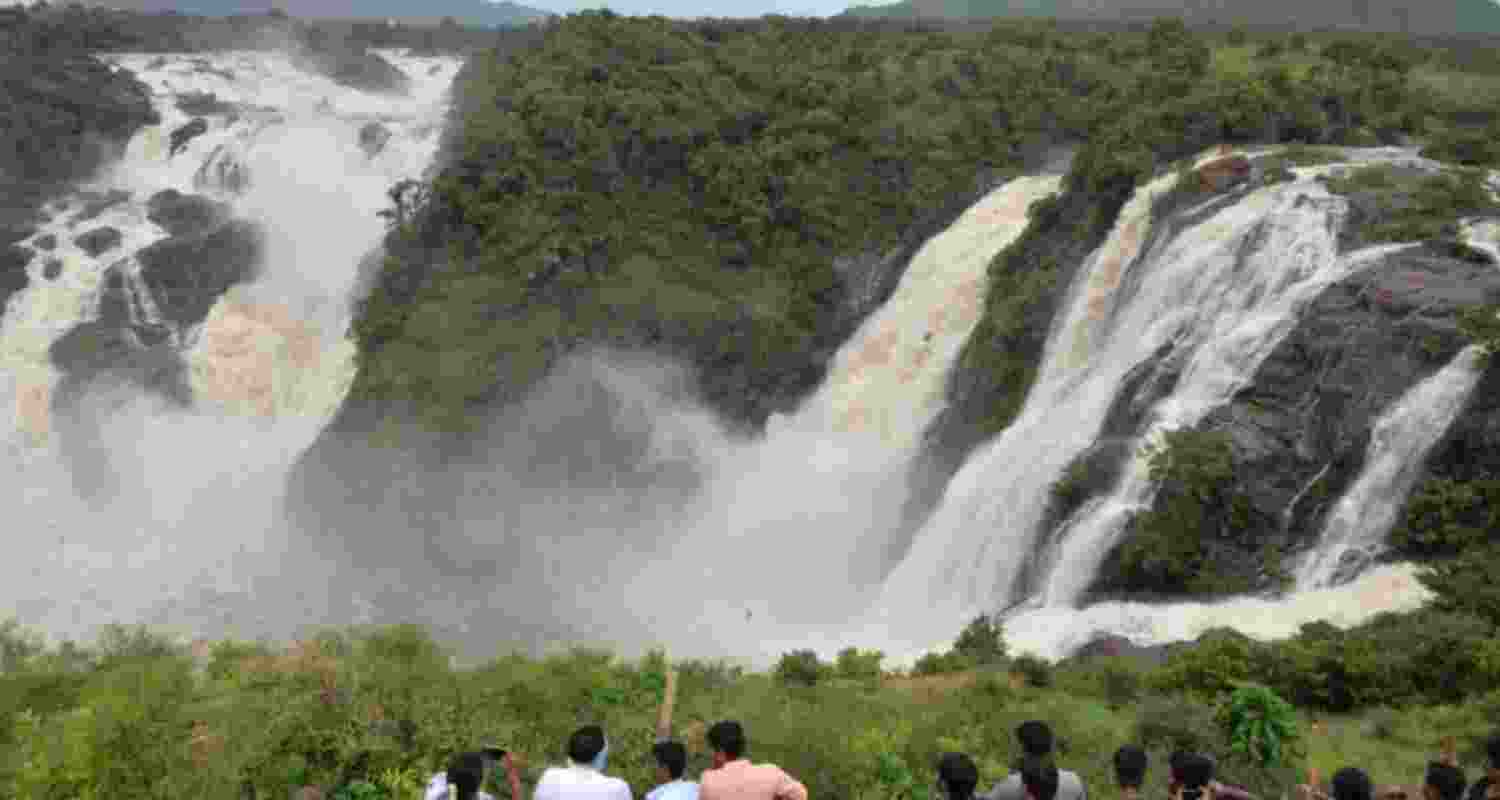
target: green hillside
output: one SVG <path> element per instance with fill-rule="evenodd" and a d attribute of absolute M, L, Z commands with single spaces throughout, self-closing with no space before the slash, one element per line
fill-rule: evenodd
<path fill-rule="evenodd" d="M 1032 17 L 1119 22 L 1143 22 L 1160 17 L 1182 17 L 1189 25 L 1240 25 L 1313 30 L 1334 29 L 1408 33 L 1422 35 L 1479 34 L 1500 36 L 1500 5 L 1488 0 L 1340 0 L 1322 3 L 1303 3 L 1290 0 L 1207 0 L 1189 3 L 1175 0 L 945 0 L 903 0 L 899 3 L 851 7 L 843 14 L 863 18 L 1021 18 Z"/>

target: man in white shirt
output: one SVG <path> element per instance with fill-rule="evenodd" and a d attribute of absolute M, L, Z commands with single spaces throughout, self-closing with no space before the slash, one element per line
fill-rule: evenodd
<path fill-rule="evenodd" d="M 657 742 L 652 750 L 657 764 L 657 780 L 660 785 L 646 795 L 646 800 L 699 800 L 699 785 L 695 782 L 684 780 L 687 757 L 685 747 L 679 742 L 667 740 Z"/>
<path fill-rule="evenodd" d="M 570 738 L 568 744 L 569 766 L 549 768 L 542 775 L 534 791 L 533 800 L 633 800 L 631 789 L 625 781 L 602 774 L 607 766 L 608 744 L 603 729 L 596 725 L 589 725 L 578 730 Z"/>

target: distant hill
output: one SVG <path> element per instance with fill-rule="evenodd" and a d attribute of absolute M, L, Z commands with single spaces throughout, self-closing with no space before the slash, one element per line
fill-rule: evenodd
<path fill-rule="evenodd" d="M 1304 0 L 904 0 L 888 5 L 851 7 L 840 16 L 952 18 L 977 17 L 1048 17 L 1083 20 L 1144 21 L 1163 16 L 1180 16 L 1192 24 L 1207 24 L 1290 27 L 1305 29 L 1353 29 L 1409 33 L 1422 35 L 1469 34 L 1500 34 L 1500 6 L 1489 0 Z"/>
<path fill-rule="evenodd" d="M 393 19 L 407 23 L 436 23 L 445 17 L 451 17 L 461 25 L 487 28 L 520 26 L 552 16 L 549 12 L 509 2 L 490 2 L 484 0 L 358 0 L 221 0 L 107 0 L 99 4 L 112 8 L 148 13 L 175 12 L 183 14 L 216 17 L 251 14 L 263 14 L 275 8 L 293 17 L 324 19 Z"/>

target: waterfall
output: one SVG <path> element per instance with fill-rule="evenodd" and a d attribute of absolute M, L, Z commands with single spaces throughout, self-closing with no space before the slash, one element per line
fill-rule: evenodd
<path fill-rule="evenodd" d="M 1182 230 L 1151 236 L 1150 208 L 1177 178 L 1170 174 L 1140 188 L 1123 211 L 1108 241 L 1086 261 L 1052 332 L 1037 379 L 1015 421 L 995 439 L 981 447 L 960 470 L 903 563 L 894 570 L 867 625 L 888 643 L 946 642 L 969 617 L 1024 600 L 1025 609 L 1006 618 L 1014 645 L 1053 656 L 1086 640 L 1097 620 L 1112 619 L 1124 627 L 1111 631 L 1148 638 L 1160 634 L 1164 615 L 1186 607 L 1175 604 L 1149 614 L 1138 604 L 1111 604 L 1080 610 L 1073 607 L 1131 516 L 1149 506 L 1155 491 L 1147 463 L 1150 450 L 1166 432 L 1193 426 L 1248 382 L 1262 361 L 1296 325 L 1301 310 L 1330 285 L 1406 245 L 1379 246 L 1340 256 L 1337 238 L 1348 204 L 1312 179 L 1323 170 L 1301 170 L 1293 182 L 1249 190 L 1229 206 L 1191 209 Z M 1072 460 L 1094 443 L 1127 372 L 1164 352 L 1177 377 L 1170 394 L 1155 404 L 1116 485 L 1074 515 L 1045 559 L 1040 590 L 1028 598 L 1014 596 L 1019 567 L 1036 546 L 1050 487 Z M 1408 152 L 1362 153 L 1361 161 L 1413 161 Z M 1229 615 L 1241 606 L 1203 605 Z"/>
<path fill-rule="evenodd" d="M 1296 571 L 1296 586 L 1300 589 L 1321 588 L 1343 582 L 1342 578 L 1369 563 L 1379 553 L 1386 535 L 1424 469 L 1426 457 L 1463 410 L 1480 377 L 1481 349 L 1470 345 L 1441 370 L 1412 388 L 1374 423 L 1363 471 L 1351 487 L 1346 491 L 1326 521 L 1316 545 Z"/>
<path fill-rule="evenodd" d="M 290 545 L 274 513 L 289 467 L 339 406 L 354 374 L 354 346 L 346 335 L 359 260 L 380 243 L 387 188 L 401 179 L 421 177 L 434 156 L 458 59 L 382 53 L 414 81 L 408 97 L 367 95 L 298 69 L 282 53 L 224 52 L 209 54 L 105 56 L 149 85 L 162 122 L 137 133 L 117 163 L 47 208 L 50 219 L 27 244 L 38 252 L 28 267 L 31 285 L 13 297 L 0 320 L 0 404 L 15 411 L 0 418 L 0 480 L 8 507 L 24 509 L 14 538 L 26 555 L 0 568 L 6 603 L 22 621 L 55 635 L 84 636 L 108 621 L 202 625 L 221 635 L 230 624 L 215 597 L 254 597 L 242 607 L 286 605 L 305 589 L 294 575 L 313 566 L 284 556 Z M 167 341 L 176 351 L 192 395 L 191 408 L 175 407 L 129 383 L 94 385 L 82 402 L 96 432 L 72 434 L 97 468 L 113 474 L 122 491 L 99 508 L 76 497 L 52 407 L 62 374 L 48 354 L 53 342 L 86 322 L 142 329 L 164 326 L 166 301 L 143 278 L 139 252 L 172 236 L 149 219 L 151 197 L 169 189 L 227 204 L 230 219 L 253 221 L 264 232 L 258 276 L 218 297 L 201 322 L 172 330 Z M 79 235 L 105 226 L 119 232 L 119 242 L 94 256 L 73 241 Z M 373 158 L 360 146 L 360 127 L 377 117 L 392 134 Z M 124 320 L 100 320 L 105 294 L 123 296 Z M 34 243 L 51 234 L 57 242 L 50 250 Z M 200 254 L 187 271 L 209 269 Z"/>

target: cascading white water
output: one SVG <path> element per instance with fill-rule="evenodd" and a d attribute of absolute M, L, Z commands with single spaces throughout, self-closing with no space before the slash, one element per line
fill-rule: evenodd
<path fill-rule="evenodd" d="M 1462 411 L 1481 376 L 1479 365 L 1483 353 L 1477 345 L 1463 349 L 1449 364 L 1411 389 L 1374 423 L 1365 463 L 1358 480 L 1346 491 L 1326 521 L 1317 544 L 1295 573 L 1297 589 L 1319 589 L 1335 584 L 1341 575 L 1374 559 L 1424 467 L 1427 455 Z"/>
<path fill-rule="evenodd" d="M 1361 603 L 1359 609 L 1324 608 L 1321 615 L 1363 619 L 1380 611 L 1420 604 L 1423 592 L 1403 566 L 1372 571 L 1356 586 L 1316 595 L 1299 594 L 1278 602 L 1245 600 L 1224 604 L 1176 604 L 1152 607 L 1134 603 L 1107 603 L 1080 610 L 1073 607 L 1131 514 L 1147 506 L 1155 489 L 1147 474 L 1146 451 L 1164 432 L 1192 425 L 1240 388 L 1295 323 L 1299 311 L 1327 285 L 1403 246 L 1382 246 L 1340 257 L 1335 239 L 1347 205 L 1310 179 L 1330 168 L 1298 170 L 1298 181 L 1257 190 L 1141 253 L 1152 200 L 1171 185 L 1172 175 L 1141 188 L 1123 211 L 1109 240 L 1086 264 L 1048 344 L 1038 378 L 1015 422 L 965 463 L 905 561 L 893 573 L 865 631 L 898 652 L 949 640 L 966 619 L 1008 603 L 1020 563 L 1033 548 L 1050 487 L 1066 464 L 1093 442 L 1126 373 L 1169 343 L 1181 372 L 1172 392 L 1152 409 L 1151 425 L 1111 493 L 1079 510 L 1061 533 L 1040 592 L 1023 611 L 1006 617 L 1008 637 L 1017 649 L 1057 658 L 1099 632 L 1120 633 L 1144 643 L 1170 641 L 1177 632 L 1221 625 L 1272 636 L 1296 632 L 1289 622 L 1333 600 Z M 1398 150 L 1358 153 L 1357 161 L 1431 164 Z M 1405 588 L 1374 604 L 1365 586 L 1393 580 Z M 1282 614 L 1273 626 L 1254 614 Z"/>
<path fill-rule="evenodd" d="M 271 581 L 301 565 L 278 562 L 288 543 L 273 514 L 292 460 L 310 443 L 341 401 L 353 375 L 353 344 L 345 336 L 359 260 L 380 242 L 387 189 L 398 180 L 420 177 L 434 155 L 458 59 L 383 53 L 412 80 L 411 92 L 399 97 L 365 94 L 299 70 L 282 54 L 245 51 L 184 56 L 124 55 L 107 58 L 149 84 L 162 123 L 139 132 L 120 161 L 83 189 L 127 191 L 131 196 L 90 221 L 78 222 L 79 201 L 73 197 L 31 241 L 55 234 L 56 251 L 39 252 L 28 268 L 31 286 L 11 299 L 0 325 L 0 403 L 16 410 L 0 433 L 7 506 L 24 509 L 16 538 L 27 555 L 0 566 L 7 608 L 52 635 L 85 636 L 105 622 L 183 622 L 174 604 L 194 590 L 233 591 L 252 576 Z M 147 199 L 164 189 L 207 194 L 229 203 L 234 217 L 257 221 L 267 234 L 257 281 L 233 288 L 181 342 L 195 399 L 192 409 L 171 408 L 133 388 L 100 389 L 114 398 L 93 449 L 105 455 L 124 485 L 119 498 L 101 510 L 88 507 L 76 498 L 56 444 L 48 407 L 60 376 L 49 361 L 48 346 L 73 326 L 97 317 L 102 277 L 109 266 L 119 264 L 137 299 L 131 317 L 159 318 L 132 254 L 168 234 L 147 219 Z M 168 135 L 194 118 L 176 106 L 189 93 L 209 93 L 238 111 L 205 115 L 208 129 L 172 154 Z M 74 236 L 105 225 L 121 233 L 120 245 L 94 258 L 73 243 Z M 378 155 L 360 149 L 359 128 L 376 119 L 392 134 Z M 199 172 L 206 162 L 237 164 L 245 185 L 202 179 Z M 56 280 L 44 277 L 45 262 L 55 257 L 64 263 Z M 262 599 L 289 595 L 284 585 Z"/>
<path fill-rule="evenodd" d="M 664 622 L 656 634 L 687 646 L 715 646 L 719 655 L 752 653 L 774 659 L 776 643 L 813 623 L 838 626 L 865 607 L 870 582 L 879 580 L 885 547 L 898 531 L 909 469 L 926 426 L 943 409 L 945 378 L 984 308 L 987 268 L 994 257 L 1025 230 L 1029 205 L 1058 191 L 1059 176 L 1020 177 L 994 190 L 918 250 L 892 297 L 866 320 L 838 354 L 826 380 L 795 414 L 772 420 L 763 439 L 697 447 L 708 477 L 703 490 L 678 521 L 663 524 L 659 543 L 643 564 L 619 566 L 630 579 L 606 590 L 611 597 L 628 597 L 638 614 Z M 664 586 L 677 587 L 661 609 L 652 605 Z"/>

